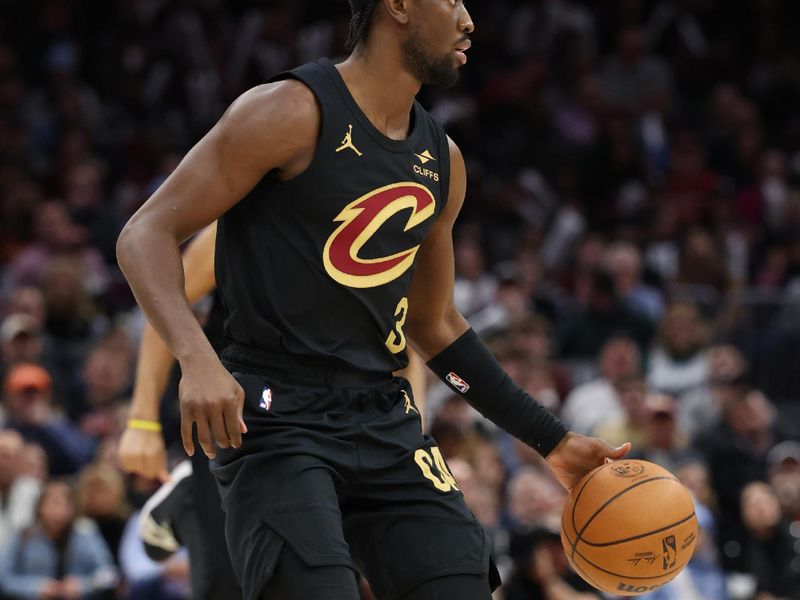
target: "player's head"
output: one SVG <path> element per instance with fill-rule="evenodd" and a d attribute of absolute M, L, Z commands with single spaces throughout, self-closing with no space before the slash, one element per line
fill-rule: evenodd
<path fill-rule="evenodd" d="M 475 28 L 463 0 L 349 0 L 353 13 L 348 48 L 354 50 L 366 42 L 378 21 L 396 34 L 399 41 L 405 67 L 419 82 L 448 87 L 456 83 L 459 76 L 458 70 L 466 61 L 465 51 L 470 47 L 469 35 Z"/>

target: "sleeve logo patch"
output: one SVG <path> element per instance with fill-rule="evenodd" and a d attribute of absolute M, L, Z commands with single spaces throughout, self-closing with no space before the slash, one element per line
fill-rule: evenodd
<path fill-rule="evenodd" d="M 464 394 L 470 389 L 470 385 L 460 377 L 453 372 L 450 372 L 446 377 L 446 381 L 461 393 Z"/>

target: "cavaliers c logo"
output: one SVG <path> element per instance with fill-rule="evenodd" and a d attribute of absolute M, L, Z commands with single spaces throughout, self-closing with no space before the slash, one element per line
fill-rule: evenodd
<path fill-rule="evenodd" d="M 363 258 L 359 256 L 360 250 L 385 222 L 402 210 L 411 209 L 411 214 L 403 231 L 408 231 L 430 218 L 435 213 L 435 198 L 425 186 L 411 182 L 404 182 L 390 185 L 371 191 L 348 205 L 333 221 L 341 223 L 326 242 L 323 254 L 324 265 L 327 272 L 334 280 L 349 287 L 362 288 L 376 287 L 388 283 L 405 273 L 413 264 L 419 245 L 386 257 L 374 258 Z"/>

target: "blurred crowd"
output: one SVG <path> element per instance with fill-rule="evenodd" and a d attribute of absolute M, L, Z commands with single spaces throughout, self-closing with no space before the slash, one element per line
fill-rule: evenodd
<path fill-rule="evenodd" d="M 477 27 L 461 83 L 449 90 L 424 89 L 420 97 L 460 146 L 468 163 L 468 196 L 455 233 L 456 303 L 514 379 L 576 431 L 634 445 L 633 455 L 670 468 L 694 494 L 701 531 L 696 555 L 676 581 L 647 597 L 659 600 L 800 599 L 800 291 L 800 37 L 800 3 L 776 0 L 492 0 L 468 5 Z M 114 243 L 123 224 L 238 94 L 275 73 L 320 56 L 341 57 L 349 23 L 347 4 L 336 0 L 0 0 L 0 593 L 14 599 L 188 598 L 188 559 L 181 552 L 165 563 L 150 562 L 139 542 L 137 511 L 159 484 L 122 473 L 115 450 L 125 422 L 142 317 L 115 263 Z M 564 493 L 535 453 L 496 429 L 440 383 L 429 382 L 426 420 L 473 511 L 491 534 L 506 585 L 497 597 L 513 600 L 601 598 L 568 569 L 557 530 Z M 175 387 L 162 408 L 167 442 L 177 441 Z"/>

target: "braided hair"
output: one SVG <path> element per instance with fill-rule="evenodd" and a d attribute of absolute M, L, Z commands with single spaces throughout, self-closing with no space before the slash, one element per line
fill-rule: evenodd
<path fill-rule="evenodd" d="M 350 26 L 350 30 L 345 47 L 348 52 L 352 52 L 359 44 L 367 40 L 370 30 L 377 2 L 369 2 L 356 9 L 353 11 Z"/>

